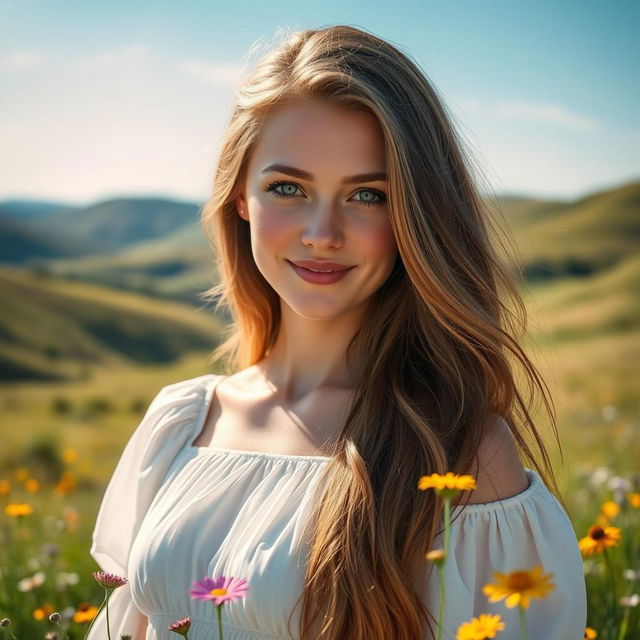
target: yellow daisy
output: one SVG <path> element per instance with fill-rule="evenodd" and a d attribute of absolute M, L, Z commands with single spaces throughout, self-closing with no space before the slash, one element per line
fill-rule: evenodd
<path fill-rule="evenodd" d="M 28 515 L 32 513 L 33 509 L 30 504 L 22 503 L 11 503 L 6 506 L 4 510 L 7 515 L 14 517 L 18 517 Z"/>
<path fill-rule="evenodd" d="M 629 502 L 633 508 L 640 508 L 640 493 L 634 492 L 632 492 L 628 494 L 628 498 Z"/>
<path fill-rule="evenodd" d="M 505 604 L 509 609 L 518 606 L 524 609 L 528 608 L 532 597 L 543 598 L 556 586 L 550 579 L 553 574 L 543 574 L 543 567 L 537 564 L 532 570 L 517 570 L 508 574 L 493 573 L 497 583 L 484 585 L 483 593 L 489 597 L 489 601 L 493 603 L 506 598 Z"/>
<path fill-rule="evenodd" d="M 439 496 L 445 498 L 452 497 L 460 491 L 467 490 L 472 490 L 476 488 L 476 482 L 472 475 L 458 475 L 448 471 L 445 475 L 434 473 L 430 475 L 420 476 L 418 483 L 418 489 L 423 490 L 433 488 Z"/>
<path fill-rule="evenodd" d="M 500 615 L 481 614 L 478 618 L 472 618 L 471 621 L 461 624 L 457 631 L 456 640 L 484 640 L 495 637 L 497 632 L 505 628 L 505 623 L 501 620 Z"/>
<path fill-rule="evenodd" d="M 84 602 L 77 607 L 76 611 L 73 615 L 73 620 L 78 623 L 82 623 L 91 622 L 98 612 L 98 608 L 88 603 Z"/>
<path fill-rule="evenodd" d="M 618 546 L 618 542 L 621 538 L 621 531 L 619 527 L 594 525 L 589 528 L 587 536 L 579 540 L 579 548 L 584 556 L 592 555 L 595 553 L 602 553 L 608 547 Z"/>
<path fill-rule="evenodd" d="M 596 638 L 597 636 L 597 632 L 593 628 L 587 627 L 586 626 L 583 638 L 583 640 L 592 640 Z"/>

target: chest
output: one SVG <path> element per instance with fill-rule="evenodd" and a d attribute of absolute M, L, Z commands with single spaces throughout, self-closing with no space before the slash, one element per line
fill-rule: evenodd
<path fill-rule="evenodd" d="M 212 396 L 202 429 L 192 444 L 199 447 L 221 448 L 293 455 L 328 455 L 328 443 L 339 437 L 348 416 L 350 395 L 340 391 L 328 391 L 316 394 L 294 407 L 284 407 L 271 399 L 242 396 L 226 391 L 218 386 Z"/>

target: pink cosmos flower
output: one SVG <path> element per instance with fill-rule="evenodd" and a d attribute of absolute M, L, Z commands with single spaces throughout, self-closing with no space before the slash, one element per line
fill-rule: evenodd
<path fill-rule="evenodd" d="M 217 605 L 245 596 L 248 589 L 247 580 L 243 578 L 239 578 L 220 576 L 216 578 L 205 576 L 202 580 L 194 581 L 192 588 L 189 592 L 192 598 L 200 600 L 212 600 Z"/>
<path fill-rule="evenodd" d="M 181 635 L 186 636 L 191 624 L 191 620 L 188 616 L 184 618 L 179 620 L 171 624 L 168 628 L 171 631 Z"/>
<path fill-rule="evenodd" d="M 95 579 L 99 584 L 105 588 L 115 588 L 123 585 L 127 583 L 127 579 L 114 574 L 104 572 L 93 572 L 92 574 Z"/>

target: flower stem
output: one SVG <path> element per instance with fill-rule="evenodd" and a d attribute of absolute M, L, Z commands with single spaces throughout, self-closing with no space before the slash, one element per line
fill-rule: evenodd
<path fill-rule="evenodd" d="M 106 588 L 107 593 L 106 600 L 106 612 L 107 632 L 108 640 L 111 640 L 110 630 L 109 617 L 109 609 L 108 602 L 110 594 L 109 590 L 107 589 Z"/>
<path fill-rule="evenodd" d="M 60 630 L 64 635 L 68 640 L 69 638 L 69 636 L 64 629 L 59 623 L 56 623 L 56 624 Z"/>
<path fill-rule="evenodd" d="M 444 547 L 443 551 L 444 555 L 442 563 L 438 567 L 438 572 L 440 592 L 440 598 L 437 633 L 437 640 L 441 640 L 444 617 L 445 605 L 445 573 L 444 569 L 446 564 L 449 545 L 451 510 L 450 505 L 451 501 L 451 497 L 443 496 L 444 504 Z"/>
<path fill-rule="evenodd" d="M 527 640 L 527 634 L 525 618 L 525 609 L 521 606 L 519 606 L 519 613 L 520 631 L 522 640 Z"/>
<path fill-rule="evenodd" d="M 222 619 L 222 604 L 216 606 L 218 622 L 219 637 L 219 640 L 223 640 Z"/>
<path fill-rule="evenodd" d="M 615 579 L 613 569 L 611 564 L 611 560 L 607 552 L 607 548 L 603 548 L 603 553 L 611 587 L 610 586 L 611 600 L 611 613 L 612 621 L 615 620 L 616 614 L 616 602 Z"/>
<path fill-rule="evenodd" d="M 95 617 L 92 620 L 84 635 L 83 640 L 87 640 L 86 639 L 95 621 L 100 613 L 102 609 L 105 605 L 108 599 L 108 594 L 105 589 L 105 598 L 99 608 L 97 612 Z"/>

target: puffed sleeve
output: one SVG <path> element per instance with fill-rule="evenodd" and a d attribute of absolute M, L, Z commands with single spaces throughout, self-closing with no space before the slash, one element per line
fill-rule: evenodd
<path fill-rule="evenodd" d="M 506 627 L 497 635 L 502 640 L 520 640 L 519 616 L 518 607 L 506 608 L 504 599 L 492 604 L 483 592 L 483 585 L 496 582 L 494 573 L 499 572 L 504 574 L 541 565 L 545 573 L 552 573 L 553 590 L 543 598 L 532 598 L 526 612 L 527 637 L 549 640 L 579 640 L 583 638 L 587 615 L 586 589 L 582 559 L 574 529 L 566 512 L 535 470 L 525 469 L 530 484 L 523 492 L 503 500 L 483 504 L 459 505 L 453 506 L 448 558 L 445 567 L 445 623 L 443 627 L 443 638 L 455 639 L 458 627 L 483 613 L 500 615 Z M 426 604 L 436 620 L 439 609 L 439 585 L 435 567 L 429 577 Z M 440 533 L 435 539 L 433 548 L 442 548 L 445 543 Z"/>
<path fill-rule="evenodd" d="M 200 421 L 208 375 L 170 384 L 162 388 L 151 402 L 144 416 L 127 443 L 106 488 L 95 522 L 90 553 L 103 571 L 127 577 L 129 552 L 141 523 L 170 465 L 181 448 L 195 437 L 194 428 Z M 129 583 L 113 590 L 109 603 L 110 637 L 117 638 L 126 633 L 136 637 L 145 618 L 133 602 Z M 87 640 L 103 640 L 107 637 L 106 626 L 106 611 L 104 608 L 94 622 Z"/>

